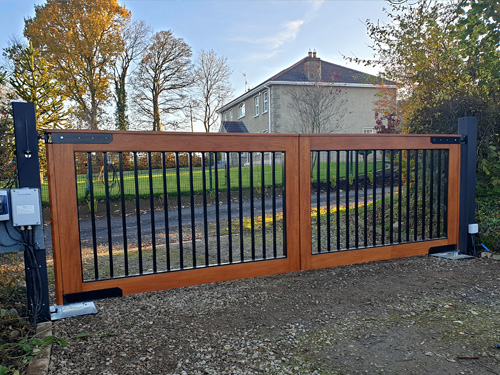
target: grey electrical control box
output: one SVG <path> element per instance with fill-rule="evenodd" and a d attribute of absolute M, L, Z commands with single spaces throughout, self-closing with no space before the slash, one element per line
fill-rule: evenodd
<path fill-rule="evenodd" d="M 41 225 L 41 212 L 40 208 L 41 204 L 40 194 L 40 190 L 35 188 L 22 188 L 20 189 L 14 189 L 10 190 L 11 200 L 11 208 L 12 222 L 13 226 L 28 226 Z"/>
<path fill-rule="evenodd" d="M 7 221 L 10 219 L 10 215 L 9 198 L 8 190 L 0 190 L 0 221 Z"/>

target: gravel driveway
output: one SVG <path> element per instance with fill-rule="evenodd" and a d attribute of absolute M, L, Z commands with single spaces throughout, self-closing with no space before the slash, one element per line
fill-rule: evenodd
<path fill-rule="evenodd" d="M 50 364 L 50 374 L 359 374 L 500 374 L 500 350 L 495 345 L 500 342 L 500 262 L 488 259 L 479 259 L 455 261 L 424 256 L 410 258 L 218 283 L 96 301 L 99 314 L 62 320 L 54 323 L 54 335 L 69 340 L 66 347 L 54 346 Z"/>

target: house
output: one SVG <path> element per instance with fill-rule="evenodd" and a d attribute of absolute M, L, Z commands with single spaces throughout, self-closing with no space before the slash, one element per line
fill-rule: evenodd
<path fill-rule="evenodd" d="M 381 98 L 375 94 L 380 93 L 382 84 L 385 90 L 390 89 L 396 90 L 396 86 L 391 83 L 384 83 L 377 77 L 319 59 L 316 52 L 309 52 L 306 57 L 282 71 L 218 109 L 221 119 L 220 131 L 227 131 L 227 124 L 236 122 L 243 123 L 249 133 L 309 133 L 313 132 L 328 133 L 375 133 L 374 104 Z M 326 101 L 320 104 L 329 112 L 317 116 L 316 124 L 321 124 L 314 128 L 304 125 L 304 117 L 313 117 L 307 114 L 309 102 L 311 106 L 319 105 L 322 100 Z M 307 118 L 305 122 L 310 121 L 312 127 L 316 126 L 314 121 Z M 318 112 L 316 108 L 310 112 Z"/>

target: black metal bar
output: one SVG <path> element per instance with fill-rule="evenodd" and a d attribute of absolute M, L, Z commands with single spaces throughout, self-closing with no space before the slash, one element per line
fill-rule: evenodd
<path fill-rule="evenodd" d="M 243 209 L 243 195 L 242 164 L 242 154 L 241 150 L 238 154 L 238 178 L 239 184 L 238 188 L 239 198 L 239 221 L 240 243 L 240 259 L 243 263 L 245 259 L 244 254 L 244 229 L 243 222 L 244 218 Z"/>
<path fill-rule="evenodd" d="M 209 252 L 208 235 L 209 237 L 208 230 L 208 224 L 207 201 L 207 189 L 206 166 L 206 153 L 202 151 L 202 168 L 203 198 L 203 210 L 204 232 L 205 254 L 205 266 L 208 267 L 210 263 L 209 260 Z M 209 156 L 210 159 L 210 153 Z"/>
<path fill-rule="evenodd" d="M 399 168 L 398 189 L 398 243 L 402 243 L 402 194 L 403 194 L 402 190 L 403 166 L 402 162 L 403 154 L 402 150 L 399 150 Z"/>
<path fill-rule="evenodd" d="M 282 196 L 283 218 L 283 256 L 287 257 L 287 220 L 286 197 L 286 154 L 282 153 Z"/>
<path fill-rule="evenodd" d="M 156 235 L 155 215 L 154 196 L 153 174 L 152 161 L 152 152 L 148 151 L 148 169 L 150 201 L 151 228 L 152 258 L 153 256 L 153 272 L 157 274 L 157 258 Z"/>
<path fill-rule="evenodd" d="M 276 153 L 274 150 L 272 153 L 272 210 L 273 232 L 273 257 L 277 259 L 277 244 L 276 223 L 276 170 L 275 172 L 276 166 Z"/>
<path fill-rule="evenodd" d="M 346 161 L 345 175 L 346 179 L 345 203 L 345 218 L 346 224 L 345 222 L 346 228 L 346 249 L 350 249 L 350 229 L 349 224 L 350 226 L 349 215 L 349 207 L 350 205 L 349 198 L 350 182 L 349 184 L 350 176 L 350 152 L 352 151 L 345 151 Z"/>
<path fill-rule="evenodd" d="M 175 161 L 176 177 L 177 199 L 178 223 L 178 235 L 179 247 L 180 269 L 184 269 L 184 262 L 183 239 L 182 216 L 181 188 L 180 181 L 180 171 L 179 152 L 175 152 Z"/>
<path fill-rule="evenodd" d="M 419 150 L 415 150 L 415 172 L 414 193 L 414 241 L 417 241 L 418 237 L 418 186 L 419 166 L 419 162 L 418 164 L 419 156 Z"/>
<path fill-rule="evenodd" d="M 338 149 L 336 152 L 336 179 L 337 183 L 336 200 L 336 229 L 337 250 L 341 250 L 341 246 L 340 221 L 340 152 Z"/>
<path fill-rule="evenodd" d="M 406 174 L 407 178 L 406 185 L 406 242 L 410 242 L 410 191 L 411 169 L 411 150 L 407 149 L 407 159 Z"/>
<path fill-rule="evenodd" d="M 326 201 L 327 211 L 326 209 L 327 221 L 327 251 L 330 252 L 331 250 L 331 196 L 330 198 L 331 190 L 331 174 L 330 176 L 331 168 L 331 152 L 327 150 L 327 159 L 326 178 L 327 194 Z"/>
<path fill-rule="evenodd" d="M 390 167 L 391 171 L 390 186 L 390 237 L 389 239 L 391 244 L 394 243 L 394 228 L 393 230 L 394 224 L 394 150 L 390 150 Z"/>
<path fill-rule="evenodd" d="M 429 207 L 430 211 L 429 234 L 429 238 L 433 239 L 433 234 L 434 214 L 434 172 L 435 174 L 434 167 L 434 155 L 435 151 L 433 148 L 430 152 L 430 190 Z"/>
<path fill-rule="evenodd" d="M 196 251 L 196 234 L 195 211 L 194 193 L 193 174 L 193 163 L 192 152 L 188 152 L 189 168 L 189 173 L 190 195 L 191 226 L 192 248 L 192 264 L 193 268 L 197 268 Z"/>
<path fill-rule="evenodd" d="M 356 159 L 355 160 L 355 225 L 355 248 L 359 248 L 359 206 L 359 170 L 359 154 L 358 150 L 354 150 L 356 151 L 353 151 Z"/>
<path fill-rule="evenodd" d="M 385 177 L 385 165 L 386 149 L 382 150 L 382 171 L 381 202 L 381 244 L 385 244 L 385 182 L 386 184 Z"/>
<path fill-rule="evenodd" d="M 227 193 L 227 205 L 228 213 L 227 211 L 228 217 L 228 243 L 229 259 L 229 263 L 233 263 L 232 234 L 232 223 L 231 200 L 231 191 L 230 168 L 230 153 L 226 151 L 226 171 Z"/>
<path fill-rule="evenodd" d="M 90 208 L 91 222 L 92 237 L 93 249 L 93 254 L 94 272 L 95 280 L 99 280 L 99 274 L 98 270 L 99 266 L 98 264 L 97 241 L 96 229 L 95 212 L 94 190 L 93 181 L 93 174 L 92 157 L 91 152 L 87 152 L 87 170 L 89 189 Z"/>
<path fill-rule="evenodd" d="M 140 207 L 139 186 L 138 171 L 137 152 L 133 152 L 134 160 L 134 179 L 135 189 L 136 211 L 136 216 L 137 236 L 138 256 L 139 270 L 139 274 L 143 274 L 143 268 L 142 245 L 142 233 L 141 226 Z"/>
<path fill-rule="evenodd" d="M 262 256 L 264 260 L 267 256 L 266 251 L 266 233 L 265 210 L 265 157 L 264 159 L 265 153 L 261 151 L 261 197 L 262 201 L 261 205 L 262 223 Z"/>
<path fill-rule="evenodd" d="M 171 264 L 170 243 L 170 233 L 169 220 L 168 197 L 168 188 L 166 174 L 167 176 L 166 165 L 166 154 L 163 150 L 162 155 L 162 171 L 163 189 L 164 209 L 165 231 L 166 255 L 166 263 L 167 271 L 171 271 Z"/>
<path fill-rule="evenodd" d="M 221 263 L 221 249 L 220 226 L 220 218 L 219 195 L 219 180 L 218 165 L 219 167 L 218 160 L 218 152 L 214 153 L 215 176 L 215 197 L 216 219 L 216 231 L 217 253 L 217 264 L 220 265 Z"/>
<path fill-rule="evenodd" d="M 443 150 L 438 150 L 438 163 L 437 180 L 438 178 L 437 187 L 437 229 L 436 227 L 437 232 L 436 234 L 438 238 L 441 237 L 441 199 L 442 177 L 442 154 Z"/>
<path fill-rule="evenodd" d="M 368 247 L 368 229 L 367 216 L 368 206 L 367 208 L 368 202 L 368 196 L 367 198 L 368 192 L 368 150 L 365 150 L 364 153 L 364 218 L 363 216 L 364 224 L 364 247 Z"/>
<path fill-rule="evenodd" d="M 250 168 L 249 172 L 250 184 L 250 205 L 251 227 L 251 250 L 252 260 L 255 260 L 256 256 L 255 253 L 256 249 L 255 248 L 255 224 L 254 201 L 254 187 L 253 164 L 253 152 L 250 152 Z"/>
<path fill-rule="evenodd" d="M 316 194 L 317 200 L 316 204 L 317 214 L 316 219 L 317 217 L 317 252 L 321 254 L 321 209 L 320 182 L 321 184 L 320 175 L 320 161 L 321 151 L 316 151 L 317 157 L 316 164 L 317 162 L 316 169 Z"/>
<path fill-rule="evenodd" d="M 376 214 L 376 190 L 377 168 L 377 158 L 376 156 L 377 150 L 373 150 L 374 159 L 373 160 L 373 182 L 372 180 L 373 188 L 373 193 L 372 206 L 373 212 L 372 210 L 373 215 L 372 220 L 373 218 L 373 230 L 372 237 L 373 237 L 372 241 L 373 241 L 371 245 L 376 246 Z"/>
<path fill-rule="evenodd" d="M 124 185 L 123 162 L 123 153 L 119 151 L 119 165 L 120 187 L 121 213 L 122 219 L 122 232 L 123 238 L 124 260 L 124 266 L 125 276 L 129 275 L 128 249 L 127 229 L 126 220 L 126 210 L 124 190 Z"/>
<path fill-rule="evenodd" d="M 114 277 L 113 256 L 112 234 L 111 225 L 110 201 L 109 190 L 108 169 L 107 156 L 107 152 L 103 152 L 103 160 L 104 176 L 105 194 L 106 218 L 107 226 L 108 246 L 109 264 L 110 278 Z"/>
<path fill-rule="evenodd" d="M 421 152 L 423 153 L 422 160 L 422 205 L 421 203 L 422 210 L 421 227 L 422 235 L 421 239 L 425 241 L 425 231 L 426 203 L 426 183 L 427 185 L 426 176 L 426 169 L 427 167 L 426 162 L 427 156 L 427 152 L 425 149 Z"/>

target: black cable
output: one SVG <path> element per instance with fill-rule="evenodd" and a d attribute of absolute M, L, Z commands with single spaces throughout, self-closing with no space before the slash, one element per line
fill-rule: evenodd
<path fill-rule="evenodd" d="M 25 244 L 21 242 L 20 241 L 20 240 L 13 237 L 9 231 L 9 229 L 5 221 L 2 221 L 2 224 L 3 222 L 7 234 L 10 239 L 14 241 L 19 243 L 20 244 Z M 16 230 L 18 233 L 22 235 L 19 231 Z M 23 240 L 25 243 L 24 239 L 23 237 Z"/>

